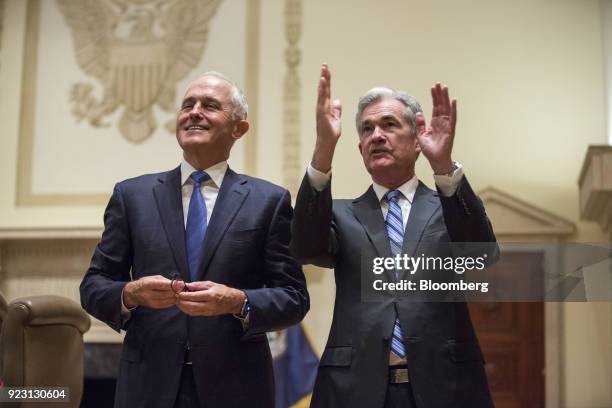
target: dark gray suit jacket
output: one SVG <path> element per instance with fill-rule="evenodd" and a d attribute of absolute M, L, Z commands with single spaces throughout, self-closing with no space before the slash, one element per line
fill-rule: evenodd
<path fill-rule="evenodd" d="M 289 250 L 292 209 L 288 191 L 265 181 L 236 173 L 228 169 L 223 180 L 207 230 L 198 280 L 209 280 L 245 290 L 251 305 L 249 330 L 245 333 L 239 320 L 231 315 L 208 317 L 189 317 L 174 306 L 166 309 L 135 308 L 127 324 L 118 377 L 115 407 L 171 408 L 177 395 L 184 358 L 186 343 L 190 344 L 195 380 L 203 407 L 274 407 L 274 388 L 271 356 L 265 332 L 280 329 L 299 322 L 310 308 L 304 275 Z M 127 281 L 150 275 L 161 275 L 171 278 L 176 271 L 186 281 L 190 281 L 185 248 L 185 232 L 181 196 L 181 176 L 180 167 L 168 172 L 143 176 L 117 183 L 105 213 L 105 229 L 80 288 L 82 305 L 90 313 L 116 330 L 121 329 L 121 293 Z"/>
<path fill-rule="evenodd" d="M 301 262 L 335 269 L 336 293 L 333 320 L 327 344 L 321 360 L 311 404 L 313 408 L 361 407 L 378 408 L 383 406 L 387 387 L 390 342 L 395 316 L 399 315 L 406 349 L 411 383 L 418 407 L 433 408 L 480 408 L 492 406 L 483 365 L 483 358 L 465 302 L 444 303 L 434 302 L 404 302 L 392 297 L 376 302 L 363 302 L 361 290 L 361 260 L 381 256 L 391 256 L 385 225 L 379 202 L 372 187 L 356 200 L 331 200 L 331 183 L 321 192 L 314 190 L 306 175 L 298 194 L 292 228 L 292 249 Z M 464 176 L 454 196 L 445 198 L 420 183 L 414 197 L 405 232 L 403 253 L 412 255 L 430 242 L 495 242 L 495 236 L 481 204 Z"/>

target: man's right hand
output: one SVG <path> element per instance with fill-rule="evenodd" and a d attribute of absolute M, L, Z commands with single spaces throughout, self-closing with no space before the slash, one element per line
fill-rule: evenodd
<path fill-rule="evenodd" d="M 147 276 L 134 281 L 128 282 L 124 288 L 123 293 L 123 301 L 125 306 L 129 309 L 133 308 L 137 306 L 141 306 L 160 309 L 172 306 L 176 303 L 176 296 L 171 287 L 171 281 L 165 277 L 159 275 L 154 276 Z"/>
<path fill-rule="evenodd" d="M 331 74 L 327 64 L 323 64 L 321 68 L 321 74 L 319 82 L 316 115 L 317 138 L 311 163 L 312 167 L 321 172 L 326 173 L 331 169 L 332 160 L 336 144 L 341 134 L 341 122 L 342 106 L 340 100 L 335 100 L 331 103 Z"/>

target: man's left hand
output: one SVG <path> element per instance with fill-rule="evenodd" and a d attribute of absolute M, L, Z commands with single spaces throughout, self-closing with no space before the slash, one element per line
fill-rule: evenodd
<path fill-rule="evenodd" d="M 243 291 L 210 281 L 199 281 L 186 284 L 188 290 L 177 294 L 177 300 L 176 304 L 179 309 L 188 315 L 193 316 L 213 316 L 225 314 L 240 314 L 246 296 Z"/>
<path fill-rule="evenodd" d="M 430 163 L 435 174 L 445 174 L 451 171 L 454 167 L 451 157 L 452 149 L 455 133 L 455 129 L 457 117 L 456 99 L 450 100 L 447 86 L 437 82 L 431 89 L 433 108 L 432 116 L 430 126 L 426 126 L 425 118 L 422 112 L 417 113 L 416 117 L 417 137 L 421 150 Z"/>

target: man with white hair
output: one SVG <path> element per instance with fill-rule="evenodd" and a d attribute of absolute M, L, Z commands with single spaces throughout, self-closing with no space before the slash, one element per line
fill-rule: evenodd
<path fill-rule="evenodd" d="M 292 210 L 288 191 L 269 182 L 233 172 L 226 164 L 232 147 L 248 130 L 246 97 L 234 83 L 220 73 L 210 72 L 189 84 L 176 118 L 176 136 L 183 153 L 183 162 L 172 171 L 138 177 L 117 183 L 105 213 L 105 229 L 80 288 L 82 305 L 90 313 L 116 330 L 126 329 L 117 382 L 115 406 L 129 408 L 274 407 L 274 388 L 271 356 L 265 332 L 276 330 L 298 323 L 310 308 L 303 272 L 289 251 Z"/>
<path fill-rule="evenodd" d="M 323 64 L 320 77 L 317 106 L 317 136 L 312 159 L 298 194 L 292 228 L 292 249 L 301 262 L 335 269 L 336 295 L 333 319 L 327 344 L 322 356 L 310 407 L 425 408 L 449 407 L 474 408 L 493 407 L 485 375 L 482 355 L 465 302 L 441 302 L 404 301 L 398 296 L 386 296 L 374 302 L 364 298 L 363 261 L 381 257 L 412 256 L 424 247 L 445 250 L 440 243 L 457 242 L 489 243 L 494 258 L 497 252 L 495 237 L 481 202 L 472 191 L 460 165 L 451 158 L 456 122 L 456 101 L 449 99 L 447 87 L 439 83 L 432 87 L 433 113 L 428 127 L 419 103 L 411 95 L 386 88 L 374 88 L 360 99 L 356 118 L 359 151 L 373 182 L 363 195 L 353 200 L 331 200 L 331 167 L 335 148 L 341 133 L 341 102 L 331 100 L 330 73 L 328 66 Z M 422 152 L 433 170 L 437 191 L 430 190 L 415 176 L 415 162 Z M 397 281 L 399 276 L 390 274 L 390 279 Z"/>

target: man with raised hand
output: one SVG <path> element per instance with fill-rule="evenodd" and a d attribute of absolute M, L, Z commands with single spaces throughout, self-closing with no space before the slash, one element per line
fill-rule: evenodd
<path fill-rule="evenodd" d="M 331 200 L 331 166 L 336 145 L 341 133 L 341 102 L 331 100 L 331 73 L 325 63 L 321 69 L 317 105 L 317 137 L 312 159 L 298 194 L 292 226 L 292 249 L 301 262 L 335 269 L 336 293 L 333 321 L 326 347 L 322 356 L 311 404 L 313 408 L 359 407 L 378 408 L 405 407 L 475 407 L 491 407 L 492 403 L 484 371 L 482 355 L 465 302 L 402 302 L 392 296 L 378 302 L 364 302 L 361 290 L 361 260 L 380 257 L 412 256 L 422 242 L 488 242 L 496 248 L 494 235 L 481 202 L 472 191 L 460 164 L 451 159 L 457 115 L 456 101 L 449 98 L 447 86 L 437 83 L 432 87 L 433 111 L 429 126 L 416 99 L 406 93 L 380 87 L 371 89 L 359 101 L 356 120 L 359 151 L 373 182 L 363 195 L 353 200 Z M 433 170 L 437 191 L 430 190 L 415 176 L 415 162 L 422 152 Z"/>

